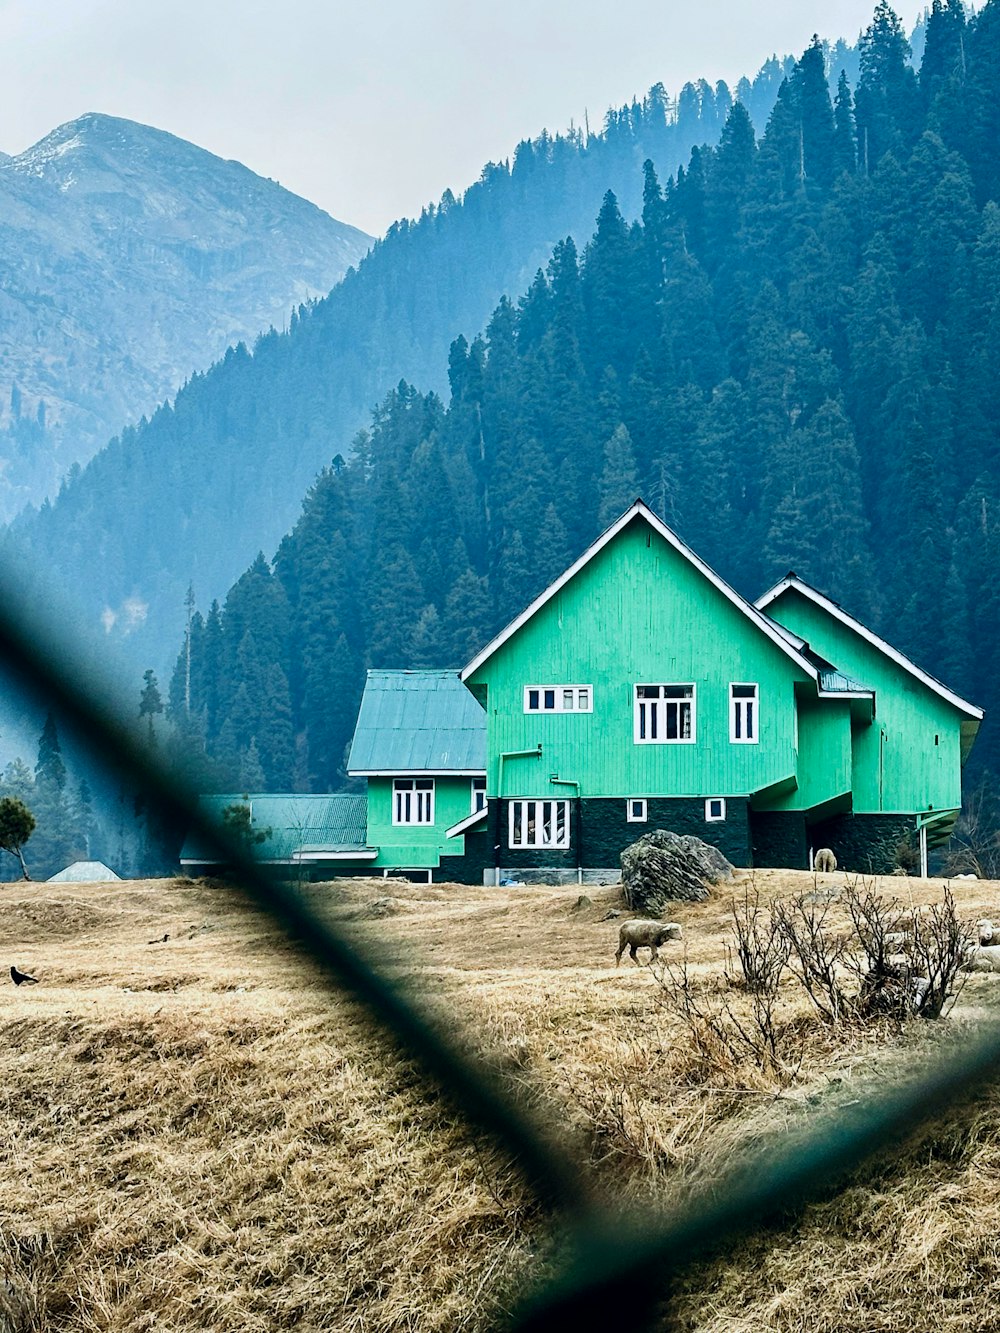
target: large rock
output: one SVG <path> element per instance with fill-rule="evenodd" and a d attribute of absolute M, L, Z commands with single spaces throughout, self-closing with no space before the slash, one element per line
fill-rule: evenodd
<path fill-rule="evenodd" d="M 709 896 L 708 885 L 731 880 L 734 867 L 718 849 L 691 835 L 680 835 L 664 830 L 656 830 L 644 835 L 621 853 L 623 891 L 628 907 L 658 918 L 669 900 L 701 901 Z"/>

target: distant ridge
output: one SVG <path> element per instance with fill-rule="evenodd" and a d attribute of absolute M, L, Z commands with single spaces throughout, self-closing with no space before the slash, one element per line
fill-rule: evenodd
<path fill-rule="evenodd" d="M 324 294 L 369 248 L 372 238 L 255 173 L 161 130 L 112 116 L 89 113 L 59 127 L 18 155 L 0 154 L 0 467 L 0 521 L 52 491 L 71 464 L 81 463 L 127 422 L 151 411 L 191 375 L 222 355 L 228 346 L 286 321 L 293 306 Z"/>

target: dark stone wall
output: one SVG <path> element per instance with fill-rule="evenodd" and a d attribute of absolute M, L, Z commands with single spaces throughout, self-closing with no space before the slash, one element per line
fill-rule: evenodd
<path fill-rule="evenodd" d="M 439 866 L 434 872 L 435 880 L 440 881 L 481 885 L 485 882 L 484 875 L 488 871 L 491 880 L 494 866 L 494 853 L 492 831 L 492 821 L 488 819 L 486 830 L 464 834 L 464 850 L 463 856 L 441 856 Z"/>
<path fill-rule="evenodd" d="M 808 842 L 805 816 L 803 812 L 791 811 L 751 811 L 750 820 L 752 843 L 752 863 L 755 867 L 773 868 L 808 869 Z M 820 842 L 817 846 L 827 845 Z"/>
<path fill-rule="evenodd" d="M 898 864 L 897 850 L 901 842 L 915 849 L 917 845 L 916 819 L 914 815 L 892 814 L 845 814 L 816 825 L 809 829 L 809 841 L 813 848 L 830 847 L 836 855 L 839 869 L 855 873 L 884 875 L 891 874 Z"/>
<path fill-rule="evenodd" d="M 693 835 L 716 847 L 738 868 L 752 865 L 748 802 L 744 797 L 728 797 L 726 801 L 727 818 L 723 821 L 705 821 L 705 798 L 648 798 L 647 803 L 647 820 L 642 823 L 631 823 L 626 820 L 627 803 L 623 798 L 583 799 L 582 806 L 583 865 L 620 867 L 620 852 L 647 833 L 659 828 L 681 835 Z"/>
<path fill-rule="evenodd" d="M 512 850 L 507 846 L 509 801 L 490 801 L 487 831 L 466 835 L 465 856 L 442 858 L 436 877 L 462 883 L 482 883 L 492 878 L 499 846 L 499 865 L 506 870 L 523 865 L 524 869 L 575 872 L 578 866 L 619 873 L 621 851 L 646 833 L 659 827 L 681 834 L 692 834 L 717 847 L 736 866 L 746 867 L 752 864 L 748 802 L 744 797 L 727 798 L 727 817 L 725 821 L 706 822 L 704 798 L 648 798 L 646 822 L 632 824 L 626 819 L 627 805 L 625 798 L 584 798 L 580 800 L 570 797 L 570 848 L 546 851 L 524 849 Z"/>

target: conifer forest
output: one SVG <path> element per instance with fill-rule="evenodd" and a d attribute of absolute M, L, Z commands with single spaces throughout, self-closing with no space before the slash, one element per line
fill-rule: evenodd
<path fill-rule="evenodd" d="M 1000 4 L 990 3 L 971 19 L 957 0 L 934 0 L 917 69 L 897 15 L 881 2 L 861 43 L 854 85 L 815 40 L 785 78 L 761 136 L 741 100 L 730 108 L 717 147 L 696 148 L 676 174 L 660 180 L 653 160 L 644 162 L 641 219 L 630 225 L 608 192 L 585 247 L 563 239 L 520 297 L 501 300 L 479 337 L 452 342 L 447 397 L 401 381 L 374 409 L 370 423 L 319 475 L 272 561 L 260 554 L 218 605 L 194 614 L 169 689 L 169 711 L 184 745 L 245 788 L 324 790 L 343 786 L 345 757 L 366 667 L 459 666 L 545 587 L 638 493 L 735 587 L 752 598 L 792 568 L 985 709 L 988 717 L 967 782 L 1000 765 L 999 691 L 991 660 L 1000 645 L 1000 158 Z"/>

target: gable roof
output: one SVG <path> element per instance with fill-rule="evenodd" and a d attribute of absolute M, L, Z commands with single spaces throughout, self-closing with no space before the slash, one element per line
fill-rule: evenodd
<path fill-rule="evenodd" d="M 354 776 L 406 775 L 481 776 L 486 770 L 486 716 L 483 708 L 463 685 L 455 670 L 369 670 L 348 762 L 348 772 Z"/>
<path fill-rule="evenodd" d="M 771 621 L 729 585 L 682 541 L 641 499 L 637 499 L 574 563 L 499 634 L 477 654 L 461 672 L 461 681 L 466 681 L 515 634 L 584 567 L 634 520 L 641 519 L 692 565 L 769 639 L 808 676 L 815 681 L 819 678 L 817 668 L 803 654 L 797 644 L 797 637 Z"/>
<path fill-rule="evenodd" d="M 70 883 L 103 882 L 117 881 L 122 878 L 102 862 L 98 861 L 76 861 L 48 879 L 47 882 L 53 883 L 66 882 Z"/>
<path fill-rule="evenodd" d="M 199 797 L 199 811 L 209 819 L 222 824 L 223 811 L 229 806 L 250 804 L 253 831 L 271 829 L 269 837 L 251 849 L 259 861 L 290 863 L 303 859 L 303 853 L 323 853 L 332 859 L 350 856 L 360 860 L 375 853 L 366 847 L 367 823 L 367 798 L 364 794 L 336 793 L 318 795 L 258 794 L 216 794 Z M 195 832 L 187 836 L 180 857 L 181 863 L 218 864 L 220 854 Z"/>
<path fill-rule="evenodd" d="M 789 590 L 793 590 L 824 610 L 833 618 L 853 631 L 913 677 L 968 717 L 980 721 L 984 715 L 983 710 L 963 699 L 938 680 L 920 668 L 908 658 L 855 618 L 844 611 L 840 605 L 817 590 L 793 573 L 789 573 L 756 601 L 757 610 L 762 610 L 774 602 Z"/>

